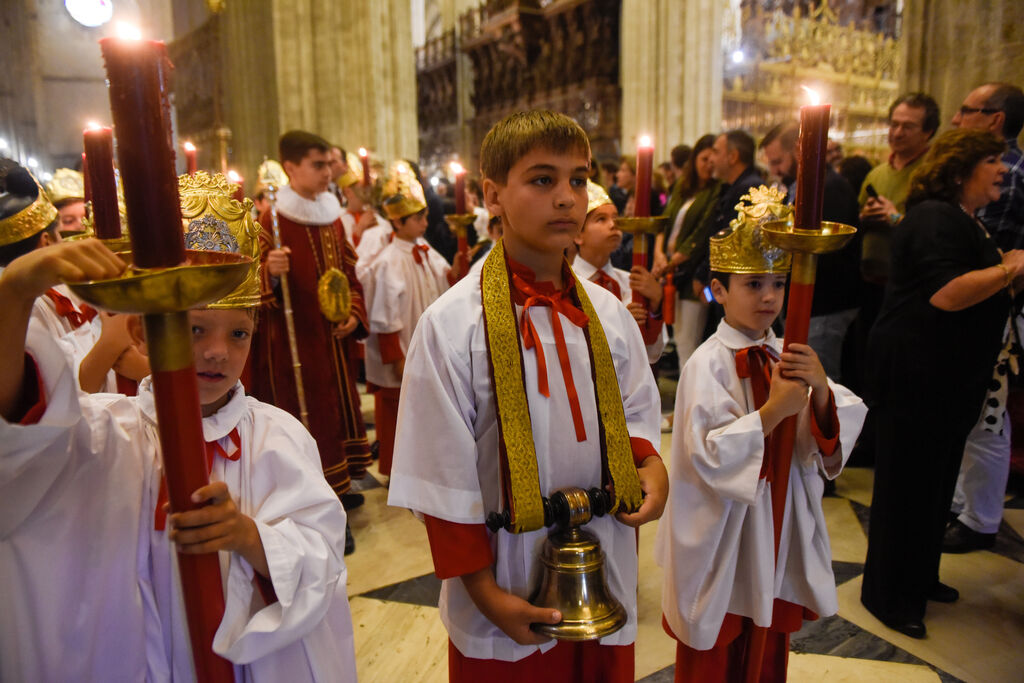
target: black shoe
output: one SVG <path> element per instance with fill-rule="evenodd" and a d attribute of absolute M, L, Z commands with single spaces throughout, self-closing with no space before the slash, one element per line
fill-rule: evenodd
<path fill-rule="evenodd" d="M 360 493 L 350 493 L 341 494 L 339 497 L 344 509 L 347 511 L 355 509 L 361 506 L 365 501 L 364 495 Z"/>
<path fill-rule="evenodd" d="M 355 552 L 355 541 L 350 527 L 346 524 L 345 538 L 345 542 L 344 555 L 347 556 Z"/>
<path fill-rule="evenodd" d="M 959 592 L 954 588 L 938 581 L 928 595 L 928 600 L 943 603 L 951 603 L 956 602 L 959 598 Z"/>
<path fill-rule="evenodd" d="M 942 551 L 946 553 L 957 554 L 992 548 L 995 543 L 996 533 L 987 534 L 974 531 L 958 520 L 956 520 L 949 525 L 944 535 Z"/>
<path fill-rule="evenodd" d="M 927 635 L 924 623 L 920 620 L 908 620 L 906 621 L 882 621 L 886 626 L 903 634 L 916 639 L 924 639 Z"/>

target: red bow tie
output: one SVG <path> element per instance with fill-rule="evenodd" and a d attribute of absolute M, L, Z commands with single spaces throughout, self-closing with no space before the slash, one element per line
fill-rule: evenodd
<path fill-rule="evenodd" d="M 430 248 L 429 245 L 413 245 L 412 253 L 415 263 L 423 266 L 427 258 L 427 254 Z"/>
<path fill-rule="evenodd" d="M 90 321 L 97 315 L 97 311 L 86 304 L 82 304 L 79 310 L 75 306 L 71 300 L 54 289 L 50 288 L 45 292 L 45 296 L 51 299 L 55 305 L 56 311 L 58 315 L 68 320 L 74 329 L 78 328 L 86 322 Z"/>
<path fill-rule="evenodd" d="M 220 444 L 219 440 L 205 443 L 205 452 L 209 474 L 212 470 L 214 459 L 218 456 L 231 461 L 238 461 L 241 455 L 240 444 L 240 437 L 237 427 L 230 432 L 229 436 L 235 450 L 229 455 Z M 154 530 L 164 530 L 166 526 L 166 513 L 163 506 L 168 502 L 166 479 L 162 477 L 159 494 L 154 513 Z"/>
<path fill-rule="evenodd" d="M 621 292 L 621 288 L 618 282 L 602 270 L 598 270 L 591 279 L 592 281 L 608 290 L 615 295 L 616 298 L 621 300 L 622 296 Z"/>
<path fill-rule="evenodd" d="M 546 397 L 550 397 L 546 361 L 542 346 L 539 342 L 536 330 L 529 314 L 529 309 L 534 306 L 551 307 L 552 329 L 564 383 L 566 388 L 578 441 L 586 441 L 586 434 L 577 392 L 574 384 L 568 352 L 558 312 L 562 314 L 573 324 L 581 328 L 587 328 L 589 317 L 568 298 L 568 290 L 545 293 L 539 290 L 536 283 L 531 283 L 517 274 L 512 274 L 512 286 L 522 295 L 526 297 L 520 323 L 520 330 L 526 350 L 535 347 L 538 367 L 538 391 Z"/>

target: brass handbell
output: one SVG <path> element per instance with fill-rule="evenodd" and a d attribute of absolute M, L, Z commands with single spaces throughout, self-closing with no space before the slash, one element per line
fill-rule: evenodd
<path fill-rule="evenodd" d="M 540 558 L 542 565 L 540 582 L 528 600 L 535 606 L 556 609 L 562 614 L 562 620 L 556 624 L 535 623 L 530 626 L 533 631 L 561 640 L 580 641 L 597 639 L 611 634 L 622 628 L 627 622 L 626 610 L 609 591 L 604 573 L 604 554 L 596 537 L 580 528 L 596 515 L 602 516 L 609 507 L 607 492 L 595 488 L 588 492 L 579 488 L 568 488 L 556 492 L 549 498 L 555 529 L 545 541 Z"/>

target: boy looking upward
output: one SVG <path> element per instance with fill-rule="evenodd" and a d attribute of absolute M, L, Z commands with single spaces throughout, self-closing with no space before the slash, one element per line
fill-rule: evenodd
<path fill-rule="evenodd" d="M 659 437 L 660 401 L 638 328 L 617 298 L 595 283 L 578 280 L 562 256 L 585 221 L 590 150 L 585 132 L 567 116 L 546 111 L 516 112 L 492 127 L 481 148 L 484 199 L 490 214 L 501 218 L 504 235 L 487 256 L 480 279 L 461 279 L 421 316 L 405 364 L 389 502 L 424 515 L 437 575 L 444 580 L 439 611 L 449 634 L 450 680 L 632 681 L 636 614 L 637 564 L 635 527 L 660 516 L 666 493 L 666 471 L 653 445 Z M 510 499 L 533 503 L 567 485 L 588 488 L 618 482 L 624 466 L 638 483 L 630 512 L 594 518 L 585 528 L 599 539 L 605 555 L 605 573 L 612 594 L 626 607 L 627 625 L 601 640 L 583 643 L 555 642 L 530 630 L 530 623 L 558 624 L 560 613 L 527 603 L 545 531 L 541 523 L 525 521 Z M 522 533 L 490 532 L 483 522 L 491 512 L 510 512 Z M 497 412 L 498 401 L 513 401 L 525 409 L 517 413 Z M 536 467 L 537 479 L 525 483 L 518 473 L 525 467 Z M 648 494 L 640 506 L 640 488 Z"/>
<path fill-rule="evenodd" d="M 594 282 L 606 288 L 624 303 L 640 327 L 647 350 L 649 364 L 657 362 L 664 348 L 667 337 L 660 313 L 663 290 L 658 282 L 645 267 L 635 264 L 630 272 L 614 267 L 609 258 L 622 242 L 622 233 L 615 223 L 618 212 L 605 190 L 600 186 L 588 180 L 588 213 L 582 229 L 575 239 L 578 252 L 571 265 L 580 277 Z M 650 310 L 641 304 L 631 301 L 634 288 L 645 296 L 650 304 Z"/>
<path fill-rule="evenodd" d="M 827 531 L 821 505 L 824 476 L 837 477 L 859 432 L 866 410 L 861 400 L 845 388 L 829 381 L 814 351 L 807 345 L 791 344 L 786 353 L 770 327 L 783 306 L 789 258 L 785 252 L 765 246 L 756 217 L 771 207 L 781 212 L 781 196 L 754 192 L 754 205 L 710 241 L 711 289 L 726 314 L 713 335 L 695 351 L 685 366 L 678 384 L 671 455 L 671 489 L 665 518 L 659 526 L 655 557 L 665 570 L 662 603 L 665 630 L 677 640 L 676 682 L 740 680 L 752 626 L 770 627 L 761 665 L 763 680 L 785 680 L 790 633 L 799 629 L 803 620 L 832 615 L 838 610 Z M 773 430 L 790 415 L 798 415 L 785 516 L 776 561 L 770 485 L 771 461 L 779 456 Z"/>

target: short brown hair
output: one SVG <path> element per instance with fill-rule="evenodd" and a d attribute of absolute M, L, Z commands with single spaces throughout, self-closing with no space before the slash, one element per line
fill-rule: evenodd
<path fill-rule="evenodd" d="M 480 166 L 483 177 L 502 184 L 507 183 L 509 170 L 522 158 L 535 149 L 542 148 L 558 154 L 578 152 L 586 159 L 590 159 L 591 155 L 589 140 L 585 132 L 574 120 L 563 114 L 546 110 L 532 110 L 510 114 L 493 126 L 482 142 L 480 153 Z"/>
<path fill-rule="evenodd" d="M 934 98 L 925 93 L 917 92 L 909 92 L 901 95 L 892 103 L 889 109 L 887 120 L 891 122 L 892 116 L 896 108 L 902 104 L 912 108 L 924 110 L 922 125 L 922 130 L 929 134 L 929 140 L 934 135 L 940 124 L 940 111 L 937 103 Z"/>
<path fill-rule="evenodd" d="M 1004 141 L 991 132 L 972 129 L 957 128 L 946 131 L 935 139 L 921 164 L 912 177 L 906 204 L 907 208 L 926 199 L 937 199 L 945 201 L 954 201 L 960 196 L 962 183 L 967 180 L 981 161 L 990 156 L 999 156 L 1006 150 Z"/>
<path fill-rule="evenodd" d="M 279 156 L 282 163 L 286 161 L 299 165 L 312 148 L 327 153 L 332 146 L 324 138 L 309 132 L 298 130 L 292 130 L 283 134 L 279 140 Z"/>
<path fill-rule="evenodd" d="M 784 151 L 793 151 L 796 149 L 799 136 L 800 124 L 795 121 L 789 121 L 778 124 L 766 133 L 757 148 L 762 150 L 776 140 L 779 140 L 781 146 Z"/>

